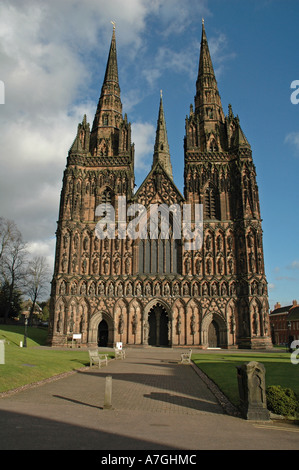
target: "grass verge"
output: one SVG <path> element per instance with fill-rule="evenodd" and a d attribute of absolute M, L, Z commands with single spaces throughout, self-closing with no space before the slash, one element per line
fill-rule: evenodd
<path fill-rule="evenodd" d="M 235 406 L 240 406 L 237 376 L 237 371 L 236 367 L 241 365 L 246 362 L 255 361 L 263 363 L 266 370 L 266 386 L 273 385 L 279 385 L 293 389 L 297 396 L 299 396 L 299 367 L 291 363 L 290 354 L 281 351 L 272 353 L 231 353 L 193 354 L 192 359 L 196 365 L 211 379 Z"/>
<path fill-rule="evenodd" d="M 46 344 L 47 332 L 45 329 L 33 328 L 28 328 L 27 348 L 20 348 L 20 343 L 24 338 L 24 327 L 20 326 L 11 326 L 1 325 L 0 330 L 0 339 L 5 339 L 5 364 L 0 366 L 0 393 L 17 388 L 49 378 L 59 374 L 75 370 L 89 365 L 89 356 L 87 350 L 74 349 L 62 350 L 44 348 L 38 348 Z"/>

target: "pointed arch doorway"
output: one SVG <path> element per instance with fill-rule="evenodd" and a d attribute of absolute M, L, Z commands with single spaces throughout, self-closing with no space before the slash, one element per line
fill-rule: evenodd
<path fill-rule="evenodd" d="M 169 317 L 166 309 L 159 303 L 153 307 L 152 307 L 148 315 L 149 331 L 148 341 L 148 345 L 157 347 L 160 346 L 165 347 L 169 346 Z"/>
<path fill-rule="evenodd" d="M 103 348 L 106 342 L 106 346 L 111 347 L 113 346 L 114 338 L 114 325 L 113 320 L 110 315 L 103 311 L 99 311 L 91 316 L 88 326 L 88 346 L 91 347 L 102 346 Z"/>
<path fill-rule="evenodd" d="M 210 348 L 216 348 L 220 347 L 220 342 L 219 327 L 216 321 L 214 319 L 210 324 L 208 330 L 208 344 Z"/>
<path fill-rule="evenodd" d="M 104 320 L 100 321 L 98 328 L 98 346 L 101 347 L 107 347 L 108 343 L 108 326 L 107 322 L 103 319 Z"/>
<path fill-rule="evenodd" d="M 226 320 L 216 311 L 212 311 L 204 316 L 201 326 L 201 342 L 203 347 L 208 348 L 227 348 L 228 344 L 228 329 Z"/>

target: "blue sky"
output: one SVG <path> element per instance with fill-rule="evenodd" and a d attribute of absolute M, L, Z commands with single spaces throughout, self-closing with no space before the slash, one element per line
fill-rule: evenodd
<path fill-rule="evenodd" d="M 175 183 L 183 192 L 183 145 L 185 118 L 194 99 L 201 33 L 201 18 L 205 17 L 205 25 L 225 115 L 230 103 L 252 147 L 258 182 L 263 223 L 265 261 L 271 308 L 278 301 L 286 305 L 299 298 L 299 255 L 298 242 L 299 106 L 291 103 L 291 82 L 299 79 L 298 30 L 299 0 L 151 0 L 109 0 L 58 0 L 45 1 L 29 0 L 3 0 L 0 5 L 0 80 L 5 84 L 5 104 L 0 105 L 0 134 L 1 162 L 0 185 L 0 215 L 15 220 L 29 244 L 31 252 L 44 255 L 53 263 L 56 225 L 62 178 L 68 152 L 76 133 L 78 123 L 86 112 L 88 121 L 92 123 L 103 80 L 112 32 L 111 19 L 116 22 L 119 73 L 123 111 L 131 122 L 136 150 L 136 184 L 141 184 L 151 166 L 160 94 L 162 88 L 165 114 Z"/>

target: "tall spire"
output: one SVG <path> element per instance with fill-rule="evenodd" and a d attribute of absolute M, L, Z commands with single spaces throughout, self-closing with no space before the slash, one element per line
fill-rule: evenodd
<path fill-rule="evenodd" d="M 111 43 L 108 60 L 106 70 L 104 81 L 104 84 L 107 84 L 109 82 L 119 83 L 118 75 L 117 54 L 116 45 L 115 24 L 114 22 L 110 22 L 113 24 L 113 31 Z"/>
<path fill-rule="evenodd" d="M 154 150 L 153 167 L 159 162 L 172 180 L 173 178 L 172 167 L 170 158 L 170 154 L 168 141 L 166 125 L 164 111 L 163 107 L 162 90 L 161 91 L 159 113 L 157 123 L 156 138 Z"/>
<path fill-rule="evenodd" d="M 120 94 L 117 59 L 116 39 L 115 30 L 115 25 L 113 22 L 113 30 L 112 37 L 105 75 L 97 108 L 92 128 L 91 137 L 91 152 L 93 155 L 96 151 L 97 142 L 100 136 L 107 138 L 113 133 L 118 132 L 122 121 L 122 104 Z"/>
<path fill-rule="evenodd" d="M 202 22 L 202 29 L 201 46 L 199 62 L 198 75 L 196 83 L 195 110 L 191 104 L 190 111 L 190 115 L 186 120 L 186 130 L 185 147 L 187 151 L 216 152 L 220 152 L 228 148 L 223 137 L 224 135 L 225 119 L 222 106 L 210 53 L 205 29 L 204 20 Z"/>
<path fill-rule="evenodd" d="M 201 47 L 199 64 L 198 75 L 196 86 L 195 109 L 195 114 L 199 115 L 200 121 L 213 121 L 211 122 L 219 121 L 224 122 L 224 115 L 213 66 L 210 53 L 205 29 L 204 20 L 202 22 L 202 28 Z"/>
<path fill-rule="evenodd" d="M 96 123 L 99 126 L 119 127 L 119 123 L 122 113 L 122 105 L 120 95 L 120 90 L 118 73 L 117 54 L 116 43 L 115 26 L 114 24 L 111 43 L 104 80 L 102 87 L 96 115 L 97 120 Z"/>

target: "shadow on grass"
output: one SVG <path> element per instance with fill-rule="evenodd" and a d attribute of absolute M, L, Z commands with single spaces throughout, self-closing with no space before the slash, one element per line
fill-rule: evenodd
<path fill-rule="evenodd" d="M 20 341 L 22 341 L 24 336 L 25 330 L 25 325 L 0 325 L 0 337 L 2 337 L 11 343 L 15 344 L 15 345 L 19 346 Z M 47 329 L 43 328 L 35 327 L 27 327 L 27 339 L 32 341 L 38 345 L 42 346 L 46 345 L 46 342 L 48 333 Z"/>

